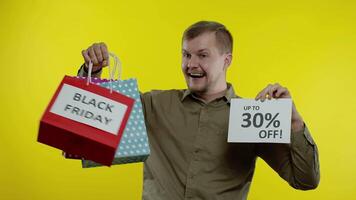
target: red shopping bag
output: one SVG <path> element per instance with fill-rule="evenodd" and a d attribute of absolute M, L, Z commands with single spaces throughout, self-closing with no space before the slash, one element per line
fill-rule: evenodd
<path fill-rule="evenodd" d="M 85 159 L 79 155 L 74 154 L 66 152 L 63 151 L 62 154 L 65 158 L 70 159 Z M 95 77 L 92 77 L 90 82 L 94 84 L 99 85 L 101 83 L 106 82 L 110 82 L 110 80 L 108 79 L 103 79 Z M 84 80 L 87 78 L 83 77 L 77 76 L 75 78 Z"/>
<path fill-rule="evenodd" d="M 104 165 L 110 166 L 114 158 L 114 156 L 135 100 L 119 93 L 93 84 L 89 84 L 84 80 L 72 77 L 65 76 L 48 106 L 40 122 L 38 137 L 38 141 L 48 145 L 94 161 Z"/>

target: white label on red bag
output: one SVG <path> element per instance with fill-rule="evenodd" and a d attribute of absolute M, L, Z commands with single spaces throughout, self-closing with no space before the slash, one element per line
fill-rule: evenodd
<path fill-rule="evenodd" d="M 232 99 L 231 101 L 229 125 L 228 138 L 228 142 L 265 143 L 290 143 L 291 118 L 292 104 L 292 99 L 278 99 L 266 100 L 263 102 L 252 99 Z"/>
<path fill-rule="evenodd" d="M 68 84 L 64 84 L 60 91 L 50 111 L 51 112 L 61 116 L 78 122 L 83 123 L 113 134 L 117 135 L 120 126 L 127 109 L 127 105 L 123 104 L 102 96 L 82 89 Z"/>

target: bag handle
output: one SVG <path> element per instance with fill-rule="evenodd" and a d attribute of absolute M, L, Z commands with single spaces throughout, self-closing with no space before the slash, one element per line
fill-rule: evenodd
<path fill-rule="evenodd" d="M 112 82 L 115 75 L 116 70 L 118 69 L 118 73 L 117 80 L 120 80 L 120 76 L 122 72 L 122 67 L 120 59 L 114 53 L 110 52 L 109 51 L 109 56 L 111 56 L 114 60 L 114 64 L 113 69 L 112 71 L 109 63 L 108 68 L 109 74 L 110 90 L 111 94 L 112 92 Z M 92 61 L 89 61 L 88 71 L 87 84 L 88 86 L 90 82 L 91 83 L 91 77 L 93 65 Z"/>

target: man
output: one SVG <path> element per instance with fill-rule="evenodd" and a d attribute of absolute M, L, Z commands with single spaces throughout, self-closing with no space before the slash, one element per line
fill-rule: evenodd
<path fill-rule="evenodd" d="M 151 91 L 142 95 L 142 99 L 151 150 L 151 154 L 144 165 L 144 178 L 143 199 L 151 200 L 210 199 L 246 199 L 253 176 L 256 158 L 261 157 L 285 180 L 294 188 L 305 190 L 316 188 L 319 182 L 319 164 L 317 147 L 297 110 L 294 104 L 292 109 L 291 144 L 262 144 L 240 143 L 227 143 L 228 118 L 231 98 L 236 98 L 232 85 L 226 82 L 226 73 L 232 59 L 232 36 L 222 23 L 202 21 L 191 25 L 184 33 L 182 41 L 182 71 L 189 89 L 183 90 Z M 94 76 L 100 77 L 101 69 L 108 64 L 108 49 L 104 43 L 98 43 L 81 52 L 86 63 L 93 62 Z M 256 95 L 256 100 L 262 100 L 274 98 L 291 98 L 288 89 L 278 84 L 270 84 Z M 79 75 L 86 76 L 86 64 L 79 71 Z"/>

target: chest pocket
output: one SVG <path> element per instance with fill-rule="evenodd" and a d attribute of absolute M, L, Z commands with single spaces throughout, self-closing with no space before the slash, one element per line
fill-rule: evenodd
<path fill-rule="evenodd" d="M 228 131 L 229 115 L 229 111 L 228 106 L 217 108 L 207 108 L 205 111 L 203 108 L 200 114 L 199 129 L 199 136 L 200 144 L 204 146 L 204 148 L 210 156 L 217 157 L 224 155 L 228 149 L 227 136 Z"/>
<path fill-rule="evenodd" d="M 210 132 L 208 133 L 215 134 L 221 136 L 225 136 L 227 137 L 228 126 L 229 122 L 229 106 L 225 106 L 223 107 L 214 108 L 209 107 L 208 109 L 204 110 L 201 111 L 201 124 L 204 129 L 205 127 L 205 131 Z"/>

